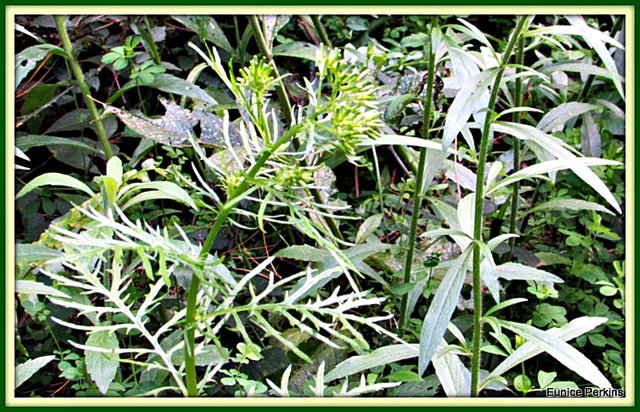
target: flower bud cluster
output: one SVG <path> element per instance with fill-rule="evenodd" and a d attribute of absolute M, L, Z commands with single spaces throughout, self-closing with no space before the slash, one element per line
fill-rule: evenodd
<path fill-rule="evenodd" d="M 327 142 L 333 145 L 348 155 L 355 155 L 357 144 L 361 139 L 378 137 L 383 126 L 381 118 L 382 114 L 378 109 L 376 92 L 377 88 L 372 81 L 370 71 L 352 64 L 348 64 L 337 49 L 328 50 L 320 49 L 317 56 L 318 74 L 321 79 L 325 79 L 331 89 L 328 95 L 330 109 L 327 111 L 328 115 L 318 122 L 324 129 L 329 131 L 333 136 L 327 136 Z"/>

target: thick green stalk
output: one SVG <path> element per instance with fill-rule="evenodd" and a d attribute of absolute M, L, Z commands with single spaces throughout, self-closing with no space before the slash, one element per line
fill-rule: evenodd
<path fill-rule="evenodd" d="M 290 131 L 282 136 L 272 145 L 264 149 L 261 155 L 247 174 L 245 178 L 238 186 L 228 197 L 225 204 L 221 207 L 204 243 L 199 258 L 203 263 L 209 254 L 214 242 L 238 198 L 246 191 L 256 175 L 262 168 L 271 155 L 282 145 L 290 141 L 303 127 L 303 125 L 298 125 L 293 127 Z M 187 298 L 187 304 L 184 329 L 185 353 L 185 368 L 188 397 L 193 397 L 197 396 L 197 380 L 195 360 L 195 339 L 196 319 L 197 297 L 200 286 L 200 278 L 194 274 L 192 277 Z"/>
<path fill-rule="evenodd" d="M 313 22 L 315 28 L 319 35 L 322 42 L 330 48 L 333 48 L 332 43 L 328 37 L 323 25 L 322 24 L 318 15 L 312 15 L 311 18 Z"/>
<path fill-rule="evenodd" d="M 482 304 L 481 275 L 480 269 L 481 257 L 480 242 L 482 242 L 482 233 L 483 221 L 482 217 L 484 194 L 484 177 L 488 147 L 490 128 L 492 121 L 490 110 L 486 117 L 482 135 L 480 153 L 478 158 L 477 179 L 475 198 L 474 235 L 473 275 L 474 319 L 473 349 L 471 379 L 471 396 L 475 397 L 478 393 L 480 354 L 481 332 Z M 519 21 L 511 39 L 508 44 L 503 56 L 500 68 L 496 76 L 492 89 L 488 109 L 493 110 L 506 66 L 527 18 L 522 16 Z"/>
<path fill-rule="evenodd" d="M 511 200 L 511 206 L 510 233 L 515 234 L 516 232 L 517 216 L 519 197 L 519 183 L 518 181 L 513 184 L 513 194 Z M 513 170 L 514 173 L 520 171 L 520 140 L 514 137 L 513 142 L 514 151 Z M 518 77 L 516 80 L 514 92 L 515 98 L 514 107 L 520 107 L 522 103 L 522 78 Z M 522 65 L 524 60 L 524 40 L 522 37 L 518 42 L 518 47 L 516 57 L 516 64 Z M 510 238 L 510 251 L 507 260 L 510 260 L 515 246 L 515 238 Z M 516 111 L 513 115 L 513 121 L 516 123 L 520 123 L 521 117 L 521 113 Z M 516 73 L 521 72 L 521 67 L 516 67 Z"/>
<path fill-rule="evenodd" d="M 62 41 L 64 49 L 68 56 L 68 60 L 70 64 L 73 73 L 79 85 L 82 92 L 84 101 L 88 108 L 97 133 L 107 159 L 110 159 L 113 155 L 104 127 L 97 109 L 92 99 L 88 85 L 86 83 L 82 69 L 74 54 L 72 46 L 61 15 L 56 15 L 55 20 L 58 33 Z"/>
<path fill-rule="evenodd" d="M 422 198 L 422 185 L 423 187 L 427 152 L 425 148 L 421 148 L 420 153 L 416 185 L 413 202 L 413 210 L 409 236 L 408 241 L 408 248 L 405 262 L 404 273 L 404 283 L 409 283 L 411 280 L 411 270 L 415 247 L 415 242 Z M 431 110 L 433 95 L 433 88 L 435 68 L 435 53 L 430 50 L 428 65 L 428 76 L 426 88 L 427 94 L 424 104 L 424 113 L 422 138 L 426 139 L 429 135 L 431 116 Z M 406 322 L 408 301 L 408 294 L 404 294 L 401 301 L 399 321 L 398 323 L 399 333 L 402 336 Z M 438 24 L 438 17 L 434 16 L 432 26 L 432 30 L 436 28 Z"/>

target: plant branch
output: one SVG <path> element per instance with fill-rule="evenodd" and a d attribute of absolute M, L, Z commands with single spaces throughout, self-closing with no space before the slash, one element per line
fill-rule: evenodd
<path fill-rule="evenodd" d="M 414 194 L 413 204 L 414 204 L 410 229 L 410 233 L 408 239 L 408 248 L 405 261 L 404 274 L 404 283 L 409 283 L 411 280 L 411 275 L 412 263 L 414 254 L 418 220 L 420 213 L 420 208 L 422 197 L 422 190 L 426 161 L 427 148 L 421 148 L 420 153 L 417 177 L 416 188 Z M 426 89 L 427 93 L 426 100 L 424 106 L 424 114 L 422 138 L 424 139 L 428 138 L 430 129 L 431 113 L 435 67 L 435 54 L 432 50 L 429 54 L 428 71 L 428 77 Z M 399 321 L 399 334 L 401 337 L 406 323 L 408 300 L 408 294 L 404 294 L 401 301 Z M 438 17 L 435 15 L 432 25 L 432 31 L 438 26 Z"/>
<path fill-rule="evenodd" d="M 480 268 L 481 258 L 480 242 L 482 242 L 482 233 L 483 221 L 482 217 L 484 194 L 484 173 L 486 164 L 490 129 L 492 121 L 491 112 L 489 112 L 485 119 L 481 143 L 477 172 L 475 200 L 474 231 L 473 279 L 474 313 L 473 351 L 471 378 L 471 396 L 476 397 L 478 393 L 481 334 L 482 303 L 481 276 Z M 496 76 L 492 89 L 488 108 L 492 110 L 496 102 L 505 67 L 508 62 L 513 49 L 527 20 L 526 16 L 521 16 L 503 55 L 500 68 Z"/>
<path fill-rule="evenodd" d="M 334 47 L 333 46 L 332 43 L 328 37 L 323 25 L 320 20 L 319 16 L 317 15 L 311 15 L 311 18 L 313 22 L 315 28 L 319 35 L 322 42 L 330 48 Z"/>
<path fill-rule="evenodd" d="M 510 233 L 516 234 L 517 215 L 519 198 L 519 181 L 516 181 L 513 186 L 513 194 L 511 200 Z M 513 162 L 513 173 L 520 171 L 520 140 L 514 137 L 513 140 L 514 155 Z M 516 64 L 519 65 L 516 69 L 516 73 L 520 73 L 524 58 L 524 38 L 519 39 L 516 58 Z M 520 107 L 522 103 L 522 78 L 519 76 L 516 80 L 514 92 L 515 96 L 515 107 Z M 508 255 L 507 262 L 511 259 L 515 245 L 515 237 L 510 240 L 510 250 Z M 521 117 L 521 113 L 516 111 L 513 115 L 513 121 L 516 123 L 520 123 Z"/>
<path fill-rule="evenodd" d="M 84 101 L 88 108 L 97 133 L 106 156 L 107 160 L 114 156 L 110 146 L 109 141 L 97 109 L 91 97 L 90 91 L 79 63 L 74 54 L 72 46 L 61 15 L 56 15 L 55 20 L 58 33 L 62 41 L 64 49 L 68 56 L 69 63 L 82 92 Z"/>

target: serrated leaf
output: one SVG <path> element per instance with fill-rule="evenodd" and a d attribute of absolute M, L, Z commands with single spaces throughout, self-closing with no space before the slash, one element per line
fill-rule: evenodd
<path fill-rule="evenodd" d="M 38 295 L 55 296 L 64 298 L 71 299 L 68 295 L 54 288 L 39 282 L 28 280 L 16 280 L 15 289 L 15 293 L 23 294 Z"/>
<path fill-rule="evenodd" d="M 70 176 L 58 173 L 48 173 L 43 175 L 42 175 L 35 178 L 25 185 L 16 196 L 16 199 L 20 198 L 34 189 L 43 186 L 60 186 L 73 188 L 85 192 L 92 198 L 95 194 L 88 186 L 77 179 Z"/>
<path fill-rule="evenodd" d="M 106 394 L 112 381 L 115 377 L 119 364 L 119 355 L 116 353 L 106 353 L 87 349 L 84 351 L 86 359 L 86 369 L 102 394 Z M 105 330 L 91 333 L 85 344 L 92 347 L 110 350 L 119 349 L 119 345 L 117 337 L 114 332 Z"/>
<path fill-rule="evenodd" d="M 48 247 L 42 244 L 35 243 L 33 244 L 15 244 L 15 250 L 16 264 L 28 264 L 45 262 L 45 261 L 63 256 L 62 252 Z"/>
<path fill-rule="evenodd" d="M 14 389 L 18 387 L 55 358 L 55 355 L 49 355 L 27 360 L 27 361 L 23 363 L 16 366 L 15 371 L 15 380 Z"/>
<path fill-rule="evenodd" d="M 363 243 L 369 236 L 373 235 L 380 225 L 383 217 L 382 214 L 376 214 L 367 218 L 360 227 L 356 236 L 355 244 Z"/>
<path fill-rule="evenodd" d="M 586 380 L 602 388 L 611 388 L 611 384 L 592 362 L 576 349 L 556 336 L 528 325 L 506 321 L 501 321 L 502 326 L 522 336 L 532 343 L 552 356 L 565 366 L 582 377 Z"/>
<path fill-rule="evenodd" d="M 467 263 L 473 248 L 469 247 L 456 259 L 447 272 L 441 282 L 424 319 L 420 337 L 419 374 L 422 375 L 428 366 L 437 348 L 447 329 L 447 326 L 456 307 L 465 278 Z"/>

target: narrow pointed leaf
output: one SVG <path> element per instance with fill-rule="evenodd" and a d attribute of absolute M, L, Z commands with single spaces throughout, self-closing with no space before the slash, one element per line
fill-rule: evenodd
<path fill-rule="evenodd" d="M 497 267 L 498 276 L 507 280 L 529 280 L 543 282 L 564 283 L 564 281 L 559 277 L 548 272 L 537 269 L 517 263 L 506 263 Z"/>
<path fill-rule="evenodd" d="M 50 362 L 55 359 L 55 355 L 49 355 L 27 360 L 27 361 L 23 363 L 16 366 L 15 371 L 15 381 L 14 388 L 18 388 L 18 387 Z"/>
<path fill-rule="evenodd" d="M 548 112 L 538 123 L 537 128 L 547 133 L 559 128 L 563 127 L 566 122 L 573 118 L 590 111 L 598 109 L 598 106 L 577 102 L 568 102 L 559 105 Z"/>
<path fill-rule="evenodd" d="M 43 175 L 42 175 L 35 178 L 25 185 L 20 192 L 16 195 L 16 199 L 21 197 L 28 193 L 34 189 L 43 186 L 60 186 L 73 188 L 85 192 L 92 198 L 95 194 L 87 185 L 76 179 L 70 176 L 58 173 L 48 173 Z"/>
<path fill-rule="evenodd" d="M 325 383 L 348 376 L 379 366 L 384 365 L 418 356 L 419 345 L 415 344 L 408 345 L 404 344 L 396 344 L 382 347 L 373 351 L 366 355 L 351 357 L 337 365 L 336 367 L 324 376 Z"/>
<path fill-rule="evenodd" d="M 461 289 L 465 278 L 467 263 L 473 248 L 469 247 L 457 258 L 442 280 L 427 312 L 424 319 L 420 339 L 419 368 L 419 374 L 422 375 L 428 366 L 437 348 L 447 329 L 448 324 L 454 311 L 459 298 Z"/>
<path fill-rule="evenodd" d="M 576 349 L 565 342 L 560 338 L 528 325 L 505 321 L 501 321 L 502 326 L 509 329 L 525 338 L 555 358 L 561 363 L 588 381 L 601 388 L 610 388 L 611 384 L 606 378 L 592 362 Z"/>

